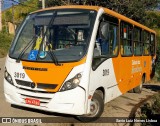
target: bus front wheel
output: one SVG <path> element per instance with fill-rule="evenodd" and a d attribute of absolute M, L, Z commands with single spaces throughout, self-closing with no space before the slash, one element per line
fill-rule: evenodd
<path fill-rule="evenodd" d="M 104 107 L 104 102 L 102 96 L 101 96 L 97 93 L 95 93 L 92 98 L 91 100 L 90 107 L 90 113 L 86 115 L 81 116 L 77 116 L 78 120 L 79 120 L 83 122 L 89 122 L 97 120 L 101 115 L 103 113 Z"/>

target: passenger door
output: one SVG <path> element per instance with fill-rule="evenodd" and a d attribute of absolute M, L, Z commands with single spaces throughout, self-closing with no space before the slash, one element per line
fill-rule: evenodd
<path fill-rule="evenodd" d="M 110 88 L 111 90 L 113 86 L 117 85 L 116 74 L 117 72 L 119 75 L 118 68 L 116 65 L 116 70 L 115 67 L 113 62 L 113 58 L 117 65 L 118 62 L 119 62 L 117 58 L 119 53 L 118 32 L 118 19 L 110 16 L 108 15 L 103 15 L 102 20 L 100 23 L 99 28 L 97 34 L 94 51 L 92 64 L 92 68 L 90 76 L 90 90 L 94 90 L 93 91 L 100 87 L 104 87 L 105 89 L 106 90 Z M 107 96 L 109 101 L 112 97 L 114 97 L 113 91 L 110 90 L 110 92 L 107 92 L 109 96 Z M 116 71 L 116 73 L 114 72 Z"/>

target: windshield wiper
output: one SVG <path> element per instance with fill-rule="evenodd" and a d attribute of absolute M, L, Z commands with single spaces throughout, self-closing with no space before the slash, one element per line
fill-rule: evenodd
<path fill-rule="evenodd" d="M 50 27 L 54 21 L 55 17 L 57 13 L 56 10 L 53 14 L 51 19 L 45 32 L 42 38 L 41 44 L 40 45 L 40 49 L 39 48 L 38 53 L 38 57 L 37 56 L 36 61 L 37 59 L 38 58 L 39 58 L 39 56 L 40 50 L 42 48 L 43 42 L 46 35 Z M 55 64 L 55 65 L 59 66 L 60 65 L 54 53 L 54 52 L 49 49 L 48 51 L 49 51 L 50 56 L 52 60 Z"/>
<path fill-rule="evenodd" d="M 20 61 L 20 60 L 28 48 L 32 45 L 34 41 L 37 37 L 36 35 L 34 36 L 33 36 L 29 43 L 28 43 L 20 53 L 17 59 L 16 60 L 17 63 L 21 62 Z M 24 40 L 23 39 L 23 41 L 24 41 Z"/>
<path fill-rule="evenodd" d="M 50 56 L 52 60 L 53 62 L 54 60 L 55 65 L 60 66 L 62 65 L 58 62 L 57 58 L 54 53 L 51 49 L 51 47 L 47 47 L 49 48 L 48 51 Z"/>

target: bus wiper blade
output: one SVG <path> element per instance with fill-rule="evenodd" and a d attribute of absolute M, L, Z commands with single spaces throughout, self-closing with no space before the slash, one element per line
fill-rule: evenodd
<path fill-rule="evenodd" d="M 61 66 L 61 65 L 58 61 L 56 56 L 55 56 L 54 52 L 49 49 L 48 51 L 50 56 L 52 60 L 52 62 L 53 60 L 56 66 Z"/>
<path fill-rule="evenodd" d="M 17 59 L 16 60 L 17 63 L 19 63 L 21 58 L 29 47 L 33 44 L 34 40 L 38 37 L 36 35 L 34 36 L 33 37 L 30 41 L 24 48 L 20 53 Z"/>
<path fill-rule="evenodd" d="M 52 16 L 47 28 L 42 38 L 42 43 L 41 41 L 40 50 L 42 48 L 43 42 L 46 35 L 50 27 L 54 21 L 54 20 L 56 16 L 57 12 L 55 11 Z M 58 61 L 56 57 L 52 51 L 50 50 L 51 48 L 47 51 L 49 51 L 50 56 L 53 61 L 54 61 L 55 65 L 60 65 L 58 62 Z M 37 58 L 39 58 L 40 49 L 38 52 L 38 57 Z M 38 59 L 36 59 L 36 60 L 37 60 Z"/>

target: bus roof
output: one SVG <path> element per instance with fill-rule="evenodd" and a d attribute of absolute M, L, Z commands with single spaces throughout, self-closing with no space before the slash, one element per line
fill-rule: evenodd
<path fill-rule="evenodd" d="M 141 28 L 148 31 L 156 34 L 157 33 L 153 30 L 135 21 L 129 18 L 127 18 L 127 17 L 120 14 L 116 12 L 106 8 L 103 8 L 106 13 L 118 18 L 119 19 L 127 22 L 133 24 L 133 25 Z"/>
<path fill-rule="evenodd" d="M 102 8 L 98 6 L 92 6 L 78 5 L 67 5 L 65 6 L 56 6 L 43 9 L 38 10 L 33 12 L 34 13 L 48 10 L 61 9 L 71 9 L 69 8 L 74 9 L 83 9 L 94 10 L 98 11 L 100 9 L 98 8 Z"/>
<path fill-rule="evenodd" d="M 78 5 L 67 5 L 65 6 L 59 6 L 51 7 L 43 9 L 38 10 L 31 13 L 33 13 L 40 12 L 49 10 L 62 9 L 85 9 L 98 11 L 100 8 L 103 8 L 105 12 L 106 13 L 110 15 L 118 18 L 119 19 L 132 24 L 135 26 L 139 27 L 143 29 L 153 33 L 155 34 L 157 33 L 153 30 L 135 21 L 120 14 L 114 11 L 107 8 L 102 7 L 98 6 L 94 6 Z"/>

